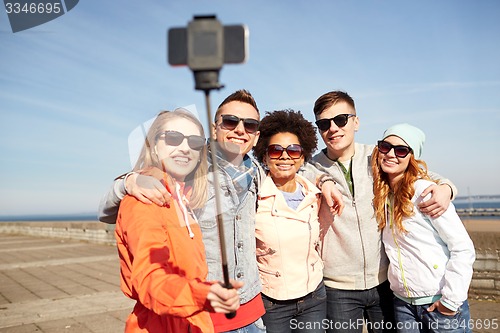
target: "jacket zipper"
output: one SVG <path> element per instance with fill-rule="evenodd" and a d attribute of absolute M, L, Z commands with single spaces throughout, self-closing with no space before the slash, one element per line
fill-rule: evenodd
<path fill-rule="evenodd" d="M 308 244 L 308 249 L 306 263 L 307 280 L 306 289 L 309 294 L 309 285 L 310 277 L 309 268 L 309 264 L 308 260 L 310 257 L 311 242 L 312 232 L 312 228 L 310 223 L 311 219 L 312 211 L 309 215 L 308 222 L 309 239 Z M 312 266 L 314 266 L 313 263 Z"/>
<path fill-rule="evenodd" d="M 275 271 L 275 272 L 259 268 L 259 272 L 260 271 L 267 274 L 274 275 L 276 277 L 281 277 L 281 275 L 279 271 Z"/>
<path fill-rule="evenodd" d="M 339 164 L 338 160 L 335 164 L 339 173 L 341 174 L 341 178 L 349 196 L 352 200 L 352 205 L 356 213 L 356 219 L 357 223 L 358 231 L 360 238 L 363 257 L 363 269 L 364 267 L 363 273 L 365 288 L 367 285 L 367 264 L 365 252 L 365 246 L 361 229 L 361 225 L 359 219 L 359 215 L 357 209 L 355 196 L 350 192 L 349 185 L 347 182 Z M 353 191 L 355 194 L 355 185 L 353 179 Z M 353 167 L 351 163 L 351 168 L 350 172 L 352 173 L 352 169 Z M 351 178 L 354 178 L 353 174 Z"/>
<path fill-rule="evenodd" d="M 264 253 L 255 255 L 258 257 L 266 256 L 267 255 L 271 255 L 277 252 L 275 251 L 277 250 L 271 249 L 273 248 L 268 248 L 268 250 Z"/>
<path fill-rule="evenodd" d="M 394 242 L 396 246 L 398 255 L 398 264 L 401 271 L 401 279 L 408 298 L 412 298 L 405 278 L 405 272 L 403 267 L 403 263 L 399 244 L 396 238 L 393 221 L 393 203 L 388 202 L 389 207 L 388 214 L 390 218 L 389 221 L 389 227 L 390 227 Z"/>

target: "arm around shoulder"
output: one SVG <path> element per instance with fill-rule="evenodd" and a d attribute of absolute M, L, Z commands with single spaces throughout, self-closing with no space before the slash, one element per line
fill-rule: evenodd
<path fill-rule="evenodd" d="M 427 187 L 420 195 L 422 198 L 426 196 L 431 193 L 432 195 L 429 200 L 423 201 L 418 204 L 418 208 L 422 213 L 427 215 L 432 218 L 436 218 L 443 214 L 447 210 L 449 205 L 451 201 L 457 194 L 457 190 L 455 186 L 452 182 L 447 179 L 442 178 L 439 174 L 429 172 L 430 179 L 437 181 L 439 185 L 433 184 Z"/>
<path fill-rule="evenodd" d="M 449 187 L 451 191 L 451 194 L 450 199 L 453 200 L 455 199 L 458 193 L 458 189 L 452 181 L 448 179 L 443 177 L 437 173 L 430 171 L 428 173 L 431 179 L 438 182 L 438 185 L 445 185 Z"/>
<path fill-rule="evenodd" d="M 98 210 L 98 217 L 99 221 L 110 224 L 115 224 L 121 200 L 127 193 L 125 186 L 125 181 L 127 174 L 122 177 L 118 177 L 114 182 L 112 186 L 106 194 L 102 198 L 99 205 Z"/>

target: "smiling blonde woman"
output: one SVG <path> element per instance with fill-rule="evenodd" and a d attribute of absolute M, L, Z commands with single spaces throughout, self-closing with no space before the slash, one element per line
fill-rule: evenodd
<path fill-rule="evenodd" d="M 191 209 L 205 205 L 207 181 L 206 177 L 207 165 L 205 138 L 202 126 L 192 114 L 182 109 L 171 112 L 163 112 L 158 115 L 148 132 L 143 148 L 134 170 L 153 168 L 162 172 L 161 182 L 171 194 L 172 198 L 169 205 L 160 206 L 142 203 L 132 196 L 128 195 L 121 201 L 115 231 L 121 267 L 121 288 L 125 295 L 132 299 L 136 300 L 136 304 L 126 323 L 125 332 L 215 332 L 209 312 L 217 312 L 226 313 L 235 311 L 239 306 L 239 298 L 237 290 L 242 284 L 232 280 L 235 289 L 227 290 L 215 281 L 206 281 L 208 271 L 200 227 Z"/>

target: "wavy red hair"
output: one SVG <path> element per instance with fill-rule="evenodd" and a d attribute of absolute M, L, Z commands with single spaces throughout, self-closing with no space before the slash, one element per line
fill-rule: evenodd
<path fill-rule="evenodd" d="M 402 179 L 392 191 L 389 185 L 389 180 L 387 175 L 381 168 L 379 162 L 380 151 L 375 147 L 371 157 L 371 165 L 374 183 L 373 188 L 374 195 L 373 204 L 376 220 L 377 218 L 379 230 L 382 230 L 386 225 L 386 204 L 390 194 L 393 194 L 394 200 L 393 219 L 397 229 L 401 232 L 406 232 L 403 223 L 403 219 L 412 216 L 414 207 L 412 200 L 415 193 L 414 184 L 417 179 L 424 179 L 431 180 L 428 175 L 426 163 L 422 160 L 415 159 L 414 155 L 410 153 L 410 161 Z"/>

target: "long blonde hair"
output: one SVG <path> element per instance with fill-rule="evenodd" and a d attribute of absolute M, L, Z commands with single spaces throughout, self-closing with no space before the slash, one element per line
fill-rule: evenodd
<path fill-rule="evenodd" d="M 164 127 L 165 123 L 175 118 L 184 118 L 194 123 L 198 128 L 202 137 L 205 137 L 204 130 L 199 120 L 191 113 L 184 109 L 176 109 L 173 111 L 164 111 L 160 112 L 152 124 L 146 136 L 145 141 L 138 159 L 133 169 L 136 172 L 149 167 L 155 167 L 165 172 L 162 162 L 158 158 L 157 154 L 153 153 L 156 144 L 157 136 L 164 131 Z M 205 203 L 207 199 L 207 173 L 208 169 L 207 152 L 206 144 L 200 152 L 200 161 L 195 169 L 190 174 L 186 176 L 185 181 L 187 185 L 191 185 L 193 189 L 190 201 L 190 207 L 194 209 L 202 207 Z"/>
<path fill-rule="evenodd" d="M 393 221 L 397 228 L 401 232 L 406 232 L 403 223 L 403 219 L 412 216 L 414 207 L 412 201 L 415 191 L 414 184 L 417 179 L 430 179 L 427 173 L 427 164 L 422 160 L 417 160 L 411 152 L 408 166 L 404 173 L 403 177 L 391 192 L 389 185 L 389 180 L 387 175 L 381 168 L 379 162 L 379 157 L 380 153 L 375 146 L 371 158 L 371 165 L 374 183 L 373 188 L 374 195 L 373 204 L 376 220 L 377 218 L 379 230 L 382 230 L 387 224 L 386 205 L 389 196 L 392 192 L 394 198 L 393 217 Z"/>

